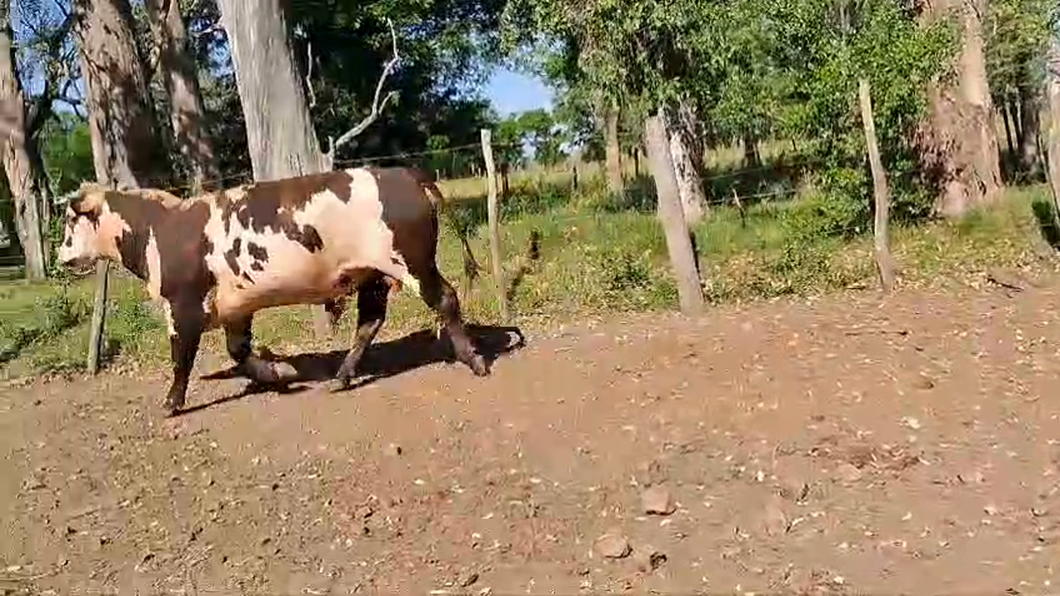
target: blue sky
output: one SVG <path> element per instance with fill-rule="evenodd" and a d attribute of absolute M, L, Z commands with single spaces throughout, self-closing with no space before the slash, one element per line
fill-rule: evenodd
<path fill-rule="evenodd" d="M 540 79 L 528 75 L 504 68 L 498 68 L 488 79 L 483 90 L 486 97 L 491 100 L 499 114 L 504 115 L 539 108 L 551 108 L 552 100 L 552 92 Z"/>

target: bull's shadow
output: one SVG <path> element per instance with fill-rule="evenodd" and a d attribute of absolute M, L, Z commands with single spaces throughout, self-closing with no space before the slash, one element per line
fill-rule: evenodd
<path fill-rule="evenodd" d="M 375 341 L 369 346 L 359 364 L 355 381 L 350 386 L 350 390 L 437 363 L 448 363 L 452 365 L 467 368 L 464 364 L 456 360 L 451 343 L 445 335 L 439 340 L 432 329 L 424 329 L 390 341 Z M 241 393 L 201 405 L 188 407 L 181 413 L 189 413 L 252 395 L 266 392 L 295 393 L 308 389 L 303 383 L 321 383 L 333 379 L 348 352 L 347 348 L 325 352 L 313 352 L 268 358 L 272 361 L 289 365 L 295 371 L 279 385 L 267 385 L 251 382 Z M 518 327 L 470 325 L 466 329 L 490 368 L 500 357 L 518 350 L 526 345 L 525 337 Z M 213 380 L 243 377 L 233 366 L 217 372 L 201 375 L 200 379 Z"/>

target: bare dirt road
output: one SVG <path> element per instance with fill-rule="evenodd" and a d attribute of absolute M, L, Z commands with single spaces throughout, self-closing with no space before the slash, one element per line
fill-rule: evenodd
<path fill-rule="evenodd" d="M 163 373 L 136 380 L 115 375 L 4 388 L 0 400 L 0 573 L 8 590 L 205 593 L 340 594 L 360 591 L 457 593 L 706 592 L 955 593 L 1049 593 L 1060 558 L 1060 384 L 1060 282 L 1010 295 L 1000 288 L 944 294 L 905 293 L 883 302 L 869 295 L 722 309 L 698 321 L 646 316 L 528 337 L 526 347 L 498 359 L 491 378 L 477 379 L 461 364 L 432 363 L 334 396 L 311 384 L 304 391 L 240 396 L 242 380 L 194 381 L 190 401 L 202 408 L 172 420 L 160 419 L 158 405 L 169 378 Z M 378 372 L 395 368 L 394 356 L 408 353 L 409 342 L 380 346 L 366 363 Z"/>

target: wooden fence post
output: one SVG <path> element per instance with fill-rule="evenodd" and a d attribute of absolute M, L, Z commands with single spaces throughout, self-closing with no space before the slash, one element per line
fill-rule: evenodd
<path fill-rule="evenodd" d="M 881 285 L 884 292 L 889 292 L 894 286 L 894 265 L 889 244 L 889 188 L 878 145 L 871 99 L 871 90 L 869 81 L 862 77 L 859 81 L 859 99 L 861 115 L 873 180 L 875 207 L 874 236 L 875 246 L 875 257 Z"/>
<path fill-rule="evenodd" d="M 1048 136 L 1046 142 L 1047 165 L 1046 169 L 1053 197 L 1054 222 L 1060 217 L 1060 41 L 1054 35 L 1050 41 L 1047 62 L 1046 95 L 1048 104 L 1049 122 Z"/>
<path fill-rule="evenodd" d="M 688 316 L 702 312 L 704 303 L 700 279 L 697 273 L 696 261 L 679 194 L 678 185 L 669 146 L 669 139 L 660 110 L 657 114 L 648 117 L 645 121 L 645 140 L 651 172 L 656 184 L 658 200 L 658 214 L 662 224 L 678 291 L 681 311 Z"/>
<path fill-rule="evenodd" d="M 509 310 L 504 287 L 502 252 L 500 238 L 497 183 L 491 141 L 491 129 L 481 129 L 481 144 L 487 173 L 488 189 L 487 205 L 489 237 L 492 271 L 495 283 L 498 303 L 502 321 L 506 323 L 509 321 Z"/>
<path fill-rule="evenodd" d="M 91 320 L 87 361 L 87 369 L 90 374 L 94 375 L 98 372 L 103 344 L 103 334 L 105 322 L 106 304 L 108 289 L 109 267 L 109 261 L 101 258 L 96 265 L 96 288 L 93 312 Z"/>

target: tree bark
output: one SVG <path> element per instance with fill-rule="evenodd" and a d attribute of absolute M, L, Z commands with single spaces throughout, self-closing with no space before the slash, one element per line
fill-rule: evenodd
<path fill-rule="evenodd" d="M 678 292 L 681 311 L 688 316 L 701 313 L 704 304 L 701 282 L 697 271 L 696 260 L 679 192 L 675 166 L 672 162 L 670 151 L 671 140 L 665 122 L 667 117 L 664 110 L 660 110 L 657 116 L 650 116 L 645 121 L 644 141 L 647 149 L 651 172 L 656 184 L 658 199 L 658 214 L 664 231 Z"/>
<path fill-rule="evenodd" d="M 78 19 L 79 56 L 83 74 L 95 173 L 99 183 L 106 186 L 128 188 L 161 186 L 166 180 L 170 166 L 156 133 L 157 127 L 151 107 L 145 75 L 134 38 L 132 17 L 128 0 L 75 0 L 74 6 Z M 109 261 L 101 259 L 97 265 L 97 291 L 91 327 L 87 367 L 90 373 L 98 371 L 105 318 L 106 298 Z"/>
<path fill-rule="evenodd" d="M 621 166 L 621 150 L 619 138 L 619 118 L 620 114 L 618 106 L 613 104 L 605 112 L 605 154 L 608 188 L 609 192 L 619 196 L 624 190 L 624 183 Z"/>
<path fill-rule="evenodd" d="M 281 0 L 220 0 L 221 19 L 229 40 L 237 84 L 245 118 L 252 165 L 255 181 L 272 180 L 325 171 L 328 166 L 315 132 L 308 107 L 303 79 L 289 39 L 285 9 Z"/>
<path fill-rule="evenodd" d="M 156 124 L 143 68 L 134 38 L 132 15 L 128 0 L 75 0 L 74 8 L 79 14 L 80 57 L 85 87 L 94 165 L 99 183 L 109 186 L 126 187 L 158 187 L 168 183 L 169 161 L 156 134 Z"/>
<path fill-rule="evenodd" d="M 219 178 L 219 171 L 213 146 L 204 129 L 204 110 L 196 67 L 189 53 L 187 35 L 178 0 L 144 0 L 152 32 L 159 49 L 159 66 L 163 77 L 171 111 L 170 118 L 177 146 L 190 169 L 192 192 L 197 195 Z"/>
<path fill-rule="evenodd" d="M 44 222 L 41 217 L 42 203 L 49 200 L 45 175 L 39 155 L 33 159 L 36 148 L 33 135 L 28 131 L 24 96 L 15 65 L 15 53 L 8 7 L 4 5 L 2 22 L 0 26 L 0 103 L 11 112 L 7 120 L 11 129 L 2 145 L 2 160 L 15 210 L 15 223 L 16 233 L 24 252 L 26 277 L 33 280 L 42 279 L 46 276 L 47 259 Z"/>
<path fill-rule="evenodd" d="M 874 231 L 875 256 L 881 287 L 884 292 L 889 292 L 894 286 L 894 265 L 889 243 L 889 213 L 890 205 L 889 188 L 879 149 L 875 126 L 869 80 L 862 78 L 859 82 L 859 102 L 868 155 L 873 179 L 875 212 Z"/>
<path fill-rule="evenodd" d="M 999 196 L 1002 187 L 998 154 L 998 142 L 993 120 L 993 107 L 987 80 L 981 18 L 985 11 L 985 0 L 928 0 L 925 18 L 931 20 L 954 14 L 962 41 L 956 64 L 956 80 L 935 80 L 929 87 L 929 113 L 919 139 L 921 157 L 929 177 L 939 191 L 935 211 L 946 216 L 959 216 L 975 206 L 992 201 Z"/>
<path fill-rule="evenodd" d="M 1049 130 L 1047 142 L 1048 171 L 1054 200 L 1054 217 L 1060 217 L 1060 38 L 1053 34 L 1050 41 L 1047 63 L 1046 76 L 1046 98 L 1048 103 L 1049 125 Z"/>
<path fill-rule="evenodd" d="M 1019 156 L 1019 164 L 1022 171 L 1032 176 L 1039 173 L 1039 148 L 1038 143 L 1040 123 L 1039 111 L 1040 107 L 1040 90 L 1029 81 L 1027 73 L 1022 73 L 1022 79 L 1018 89 L 1021 117 Z"/>
<path fill-rule="evenodd" d="M 326 171 L 331 168 L 330 159 L 321 150 L 308 107 L 303 79 L 289 39 L 284 3 L 280 0 L 219 0 L 222 24 L 227 34 L 246 125 L 248 144 L 255 181 L 274 180 Z M 324 307 L 313 308 L 314 329 L 318 338 L 325 338 L 335 330 Z"/>
<path fill-rule="evenodd" d="M 744 159 L 744 164 L 745 168 L 758 168 L 761 164 L 760 157 L 757 146 L 757 137 L 752 131 L 745 131 L 743 135 Z"/>
<path fill-rule="evenodd" d="M 1009 151 L 1010 155 L 1015 155 L 1017 149 L 1016 138 L 1014 132 L 1014 117 L 1011 102 L 1006 99 L 1003 101 L 1000 112 L 1004 124 Z"/>
<path fill-rule="evenodd" d="M 669 142 L 669 146 L 686 223 L 690 227 L 696 225 L 709 212 L 700 171 L 703 153 L 701 138 L 698 133 L 698 120 L 691 106 L 684 101 L 673 107 L 662 111 Z"/>

